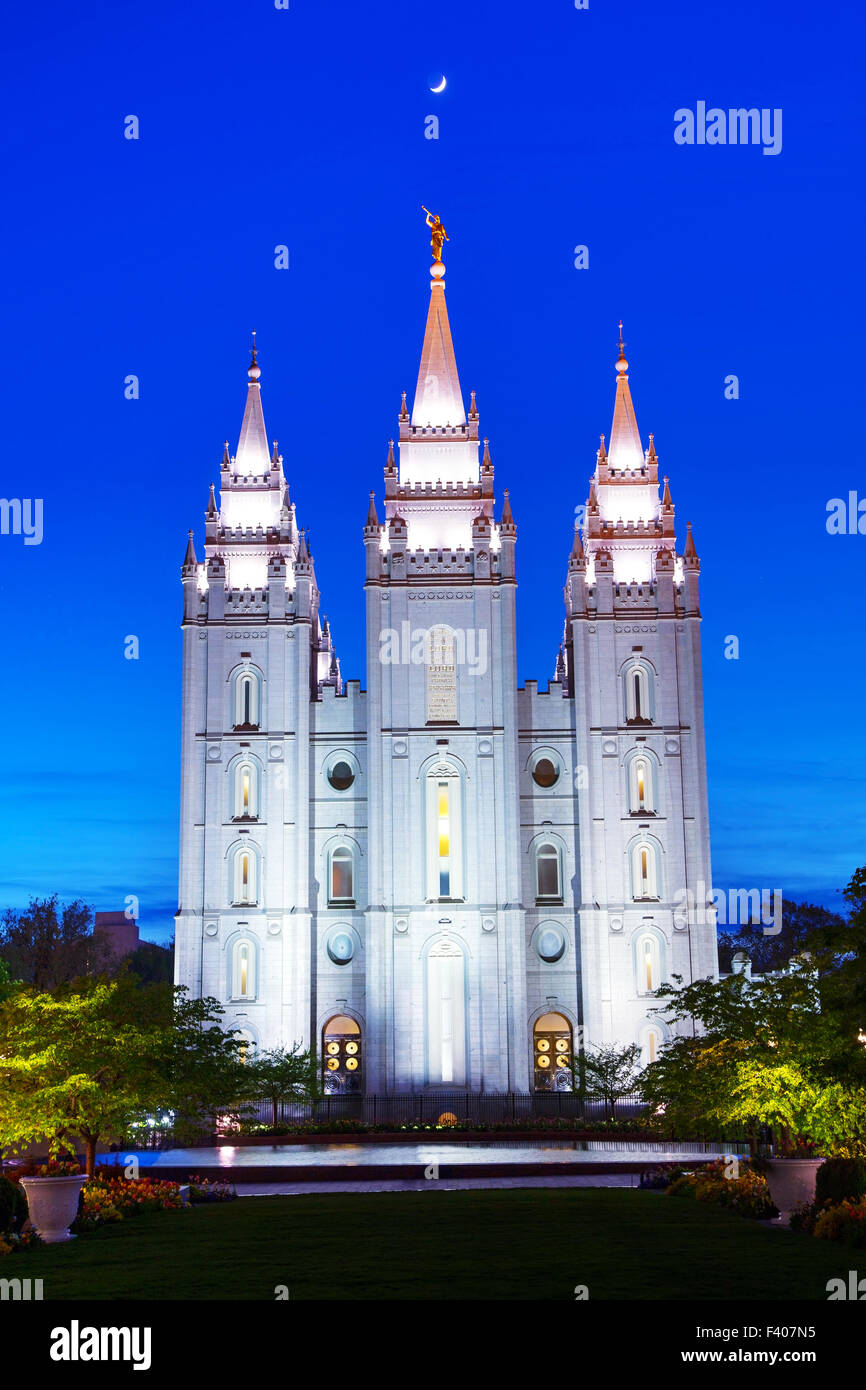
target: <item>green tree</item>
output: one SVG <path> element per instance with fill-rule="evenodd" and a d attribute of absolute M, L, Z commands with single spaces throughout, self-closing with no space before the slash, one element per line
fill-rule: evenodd
<path fill-rule="evenodd" d="M 304 1102 L 310 1102 L 310 1080 L 312 1056 L 310 1052 L 302 1049 L 300 1043 L 295 1043 L 292 1049 L 278 1048 L 256 1053 L 247 1062 L 248 1084 L 250 1096 L 269 1099 L 272 1109 L 272 1128 L 277 1129 L 279 1103 L 294 1100 Z"/>
<path fill-rule="evenodd" d="M 837 930 L 846 926 L 844 917 L 820 906 L 783 899 L 779 933 L 766 935 L 764 924 L 760 920 L 744 923 L 735 930 L 719 933 L 718 939 L 720 968 L 726 972 L 731 971 L 731 959 L 736 952 L 745 951 L 751 959 L 753 972 L 761 974 L 774 970 L 786 970 L 792 958 L 809 948 L 809 942 L 817 933 L 828 929 Z"/>
<path fill-rule="evenodd" d="M 636 1043 L 621 1047 L 611 1044 L 585 1050 L 580 1058 L 583 1074 L 583 1090 L 588 1097 L 602 1099 L 610 1109 L 611 1118 L 615 1118 L 617 1101 L 638 1091 L 641 1049 Z"/>
<path fill-rule="evenodd" d="M 212 1115 L 221 1105 L 230 1105 L 242 1089 L 241 1040 L 234 1032 L 221 1029 L 222 1010 L 215 999 L 187 1000 L 184 992 L 159 985 L 143 987 L 131 976 L 112 981 L 86 981 L 55 996 L 22 989 L 0 1003 L 0 1147 L 17 1151 L 35 1142 L 48 1141 L 52 1152 L 73 1151 L 76 1139 L 85 1145 L 87 1173 L 92 1176 L 99 1140 L 123 1136 L 133 1124 L 158 1111 L 174 1110 L 186 1120 Z"/>
<path fill-rule="evenodd" d="M 791 1154 L 815 1145 L 825 1152 L 852 1152 L 862 1147 L 866 1133 L 866 1061 L 863 1050 L 836 1015 L 822 1008 L 822 974 L 817 962 L 802 957 L 793 970 L 750 981 L 741 975 L 683 985 L 679 976 L 656 992 L 661 1004 L 655 1011 L 676 1035 L 641 1076 L 641 1090 L 651 1105 L 662 1108 L 681 1134 L 705 1133 L 709 1123 L 744 1126 L 754 1148 L 759 1125 L 772 1125 L 780 1150 Z"/>
<path fill-rule="evenodd" d="M 11 972 L 7 963 L 1 956 L 0 959 L 0 1004 L 14 991 L 17 986 L 17 982 L 13 980 Z"/>
<path fill-rule="evenodd" d="M 0 923 L 0 949 L 15 976 L 39 992 L 49 991 L 91 973 L 98 973 L 106 968 L 109 958 L 105 943 L 92 934 L 93 913 L 81 899 L 61 905 L 57 894 L 41 899 L 33 897 L 25 911 L 7 909 Z"/>

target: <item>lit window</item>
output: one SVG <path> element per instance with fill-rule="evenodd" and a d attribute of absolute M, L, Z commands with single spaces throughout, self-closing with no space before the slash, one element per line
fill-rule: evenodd
<path fill-rule="evenodd" d="M 533 1030 L 534 1070 L 534 1089 L 538 1091 L 569 1090 L 573 1089 L 573 1044 L 571 1027 L 567 1018 L 559 1013 L 548 1013 L 538 1019 Z"/>
<path fill-rule="evenodd" d="M 441 899 L 454 900 L 461 897 L 461 861 L 460 778 L 448 767 L 440 764 L 427 776 L 427 897 L 432 900 Z"/>
<path fill-rule="evenodd" d="M 247 1000 L 255 998 L 256 990 L 255 947 L 251 941 L 243 939 L 235 942 L 232 952 L 231 987 L 230 994 L 233 999 L 242 999 Z"/>
<path fill-rule="evenodd" d="M 655 812 L 653 766 L 648 756 L 642 755 L 631 759 L 628 770 L 629 796 L 629 810 L 634 814 L 642 813 L 647 814 Z"/>
<path fill-rule="evenodd" d="M 544 843 L 537 849 L 536 862 L 537 890 L 536 896 L 538 900 L 560 901 L 562 897 L 562 891 L 560 879 L 560 863 L 558 850 L 554 844 Z"/>
<path fill-rule="evenodd" d="M 354 1093 L 361 1091 L 362 1059 L 360 1027 L 351 1017 L 339 1015 L 328 1020 L 322 1031 L 322 1066 L 325 1092 L 329 1094 Z"/>
<path fill-rule="evenodd" d="M 635 944 L 635 960 L 636 990 L 639 995 L 652 994 L 662 985 L 662 943 L 658 935 L 653 932 L 646 932 L 639 937 Z"/>
<path fill-rule="evenodd" d="M 350 903 L 354 901 L 354 859 L 352 850 L 346 847 L 338 847 L 331 853 L 330 898 L 330 903 Z"/>
<path fill-rule="evenodd" d="M 233 902 L 239 905 L 247 905 L 256 903 L 258 899 L 258 864 L 255 852 L 249 847 L 244 846 L 235 851 L 233 862 Z"/>
<path fill-rule="evenodd" d="M 256 766 L 251 762 L 245 761 L 237 764 L 234 775 L 234 819 L 256 819 L 259 813 L 258 800 L 258 772 Z"/>
<path fill-rule="evenodd" d="M 448 782 L 438 783 L 437 807 L 438 846 L 439 868 L 439 897 L 448 897 L 450 893 L 450 826 L 449 803 L 449 787 Z"/>
<path fill-rule="evenodd" d="M 658 900 L 659 896 L 656 849 L 652 844 L 643 840 L 633 847 L 631 856 L 632 872 L 632 895 L 635 900 Z"/>

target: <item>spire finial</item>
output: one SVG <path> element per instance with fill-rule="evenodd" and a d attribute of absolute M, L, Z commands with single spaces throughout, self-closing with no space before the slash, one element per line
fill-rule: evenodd
<path fill-rule="evenodd" d="M 251 362 L 248 371 L 248 376 L 250 381 L 258 381 L 261 375 L 257 362 L 256 331 L 252 329 Z"/>
<path fill-rule="evenodd" d="M 628 363 L 625 357 L 624 350 L 625 345 L 622 332 L 623 326 L 622 319 L 619 322 L 619 356 L 616 365 L 616 369 L 619 374 L 624 374 L 628 368 Z"/>

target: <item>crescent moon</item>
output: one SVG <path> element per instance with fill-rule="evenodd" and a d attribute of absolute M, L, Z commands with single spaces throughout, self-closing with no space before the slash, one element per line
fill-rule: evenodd
<path fill-rule="evenodd" d="M 446 79 L 444 75 L 443 75 L 440 82 L 438 86 L 432 86 L 430 90 L 435 93 L 440 93 L 445 89 L 446 85 Z"/>

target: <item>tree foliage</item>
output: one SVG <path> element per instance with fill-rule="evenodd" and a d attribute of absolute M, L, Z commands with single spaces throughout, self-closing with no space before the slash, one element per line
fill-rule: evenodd
<path fill-rule="evenodd" d="M 866 1055 L 844 1017 L 824 1006 L 822 969 L 815 960 L 801 958 L 793 970 L 749 981 L 743 974 L 717 981 L 699 980 L 684 986 L 679 976 L 656 992 L 661 1004 L 655 1011 L 675 1034 L 656 1062 L 648 1067 L 641 1078 L 641 1090 L 652 1105 L 661 1106 L 682 1133 L 705 1133 L 710 1123 L 743 1125 L 754 1140 L 760 1125 L 772 1126 L 779 1147 L 788 1153 L 807 1151 L 813 1146 L 826 1153 L 859 1151 L 866 1141 Z"/>
<path fill-rule="evenodd" d="M 638 1091 L 641 1049 L 636 1043 L 622 1047 L 611 1044 L 587 1049 L 582 1054 L 580 1060 L 583 1077 L 583 1091 L 588 1097 L 602 1099 L 610 1108 L 611 1117 L 615 1118 L 617 1101 Z"/>
<path fill-rule="evenodd" d="M 0 1147 L 17 1151 L 36 1142 L 47 1141 L 53 1152 L 73 1150 L 78 1139 L 85 1144 L 88 1173 L 92 1174 L 99 1140 L 126 1134 L 130 1126 L 155 1112 L 174 1111 L 189 1119 L 212 1115 L 221 1105 L 230 1105 L 244 1086 L 239 1035 L 220 1026 L 222 1011 L 216 999 L 187 999 L 185 992 L 158 985 L 143 987 L 131 976 L 112 981 L 87 981 L 53 995 L 26 989 L 17 991 L 0 1004 Z"/>
<path fill-rule="evenodd" d="M 93 913 L 81 899 L 60 905 L 57 894 L 46 898 L 33 897 L 24 911 L 6 910 L 0 922 L 0 949 L 15 977 L 40 992 L 49 991 L 91 973 L 97 973 L 107 967 L 110 957 L 105 942 L 92 933 Z"/>

